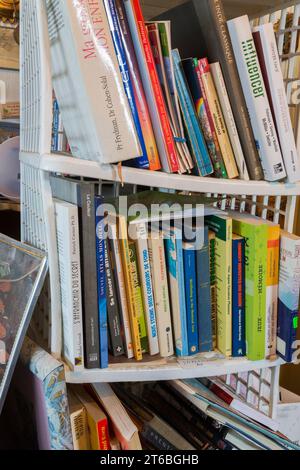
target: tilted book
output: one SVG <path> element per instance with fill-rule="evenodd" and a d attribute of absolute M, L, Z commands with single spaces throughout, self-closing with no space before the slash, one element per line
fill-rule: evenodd
<path fill-rule="evenodd" d="M 261 70 L 252 34 L 249 20 L 247 15 L 244 16 L 228 21 L 228 27 L 240 77 L 249 113 L 254 135 L 261 160 L 265 178 L 268 181 L 276 181 L 282 179 L 287 175 L 284 166 L 279 142 Z"/>
<path fill-rule="evenodd" d="M 63 1 L 47 0 L 46 4 L 47 10 L 52 62 L 53 84 L 56 96 L 59 103 L 64 125 L 73 155 L 82 158 L 99 161 L 103 163 L 115 163 L 141 156 L 141 149 L 124 88 L 103 2 L 99 0 Z"/>
<path fill-rule="evenodd" d="M 68 400 L 70 419 L 72 431 L 74 450 L 90 450 L 91 446 L 88 426 L 87 413 L 85 408 L 76 395 L 72 391 L 71 387 L 68 387 Z"/>

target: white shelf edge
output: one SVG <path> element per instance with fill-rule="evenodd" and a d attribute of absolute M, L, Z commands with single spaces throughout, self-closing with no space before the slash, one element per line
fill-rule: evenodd
<path fill-rule="evenodd" d="M 253 181 L 231 180 L 176 174 L 172 175 L 162 172 L 157 172 L 127 167 L 123 166 L 122 171 L 123 182 L 125 183 L 153 187 L 203 193 L 212 193 L 236 195 L 282 196 L 295 196 L 300 195 L 300 183 L 271 183 L 263 181 Z M 26 164 L 47 172 L 52 172 L 99 179 L 110 181 L 120 182 L 117 165 L 105 165 L 94 162 L 66 156 L 57 154 L 49 154 L 41 155 L 34 153 L 21 152 L 20 157 L 21 161 Z"/>
<path fill-rule="evenodd" d="M 193 366 L 185 366 L 175 362 L 171 364 L 165 364 L 157 366 L 153 363 L 142 364 L 133 366 L 128 364 L 112 365 L 107 369 L 93 369 L 91 370 L 85 369 L 79 372 L 70 371 L 67 366 L 65 371 L 66 377 L 66 382 L 76 384 L 84 383 L 135 382 L 183 379 L 206 377 L 217 376 L 248 371 L 264 369 L 270 367 L 276 367 L 284 364 L 283 359 L 255 361 L 250 361 L 244 357 L 240 359 L 228 359 L 203 362 L 199 361 L 199 365 Z"/>

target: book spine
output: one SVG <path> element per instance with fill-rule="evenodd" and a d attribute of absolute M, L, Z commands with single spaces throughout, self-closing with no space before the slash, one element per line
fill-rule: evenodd
<path fill-rule="evenodd" d="M 119 22 L 121 36 L 127 59 L 128 66 L 133 88 L 134 95 L 138 113 L 143 135 L 149 162 L 149 169 L 153 171 L 160 170 L 161 166 L 159 155 L 152 126 L 147 102 L 137 61 L 133 43 L 131 36 L 129 27 L 123 2 L 122 0 L 115 0 L 115 4 Z"/>
<path fill-rule="evenodd" d="M 230 102 L 226 87 L 224 80 L 223 74 L 219 62 L 215 62 L 217 63 L 210 64 L 210 68 L 216 88 L 221 107 L 227 128 L 227 129 L 235 159 L 238 167 L 240 178 L 244 180 L 249 180 L 249 175 L 245 160 L 238 133 Z"/>
<path fill-rule="evenodd" d="M 241 238 L 239 239 L 233 239 L 232 244 L 232 356 L 235 357 L 246 356 L 245 320 L 245 240 Z"/>
<path fill-rule="evenodd" d="M 149 163 L 147 155 L 147 152 L 143 135 L 140 121 L 137 109 L 132 83 L 124 47 L 121 36 L 115 4 L 113 0 L 103 0 L 110 29 L 115 49 L 118 62 L 125 91 L 129 104 L 134 123 L 140 143 L 142 153 L 140 157 L 132 161 L 132 164 L 140 168 L 149 168 Z"/>
<path fill-rule="evenodd" d="M 157 328 L 155 306 L 154 302 L 152 281 L 148 247 L 148 231 L 145 223 L 139 224 L 132 224 L 129 230 L 133 229 L 132 238 L 135 240 L 137 253 L 138 262 L 143 298 L 143 303 L 145 310 L 145 314 L 146 318 L 149 348 L 150 355 L 155 355 L 159 353 L 159 349 Z"/>
<path fill-rule="evenodd" d="M 199 60 L 199 68 L 208 103 L 212 115 L 219 144 L 226 169 L 228 177 L 229 179 L 235 178 L 239 175 L 235 160 L 230 141 L 224 119 L 220 104 L 210 70 L 209 61 L 205 58 Z"/>
<path fill-rule="evenodd" d="M 198 327 L 197 306 L 197 301 L 196 288 L 197 284 L 196 277 L 196 259 L 195 250 L 184 243 L 183 246 L 184 275 L 185 279 L 186 312 L 187 314 L 187 323 L 188 343 L 189 355 L 195 354 L 199 352 L 199 337 L 198 333 L 199 325 Z"/>
<path fill-rule="evenodd" d="M 204 243 L 202 248 L 197 251 L 196 257 L 197 287 L 197 300 L 198 314 L 199 336 L 199 352 L 207 352 L 213 350 L 212 339 L 211 296 L 210 267 L 208 229 L 207 225 L 204 229 Z"/>
<path fill-rule="evenodd" d="M 149 258 L 151 270 L 157 322 L 159 345 L 160 355 L 163 357 L 168 357 L 174 354 L 172 331 L 172 326 L 170 308 L 169 295 L 167 277 L 166 264 L 163 239 L 159 238 L 150 237 L 148 242 L 149 254 Z"/>
<path fill-rule="evenodd" d="M 215 257 L 215 234 L 211 231 L 209 231 L 209 245 L 210 267 L 210 275 L 211 297 L 211 311 L 212 333 L 212 337 L 213 349 L 216 349 L 217 345 L 217 305 L 216 280 Z"/>
<path fill-rule="evenodd" d="M 72 433 L 73 442 L 74 450 L 77 451 L 89 450 L 89 435 L 87 419 L 86 411 L 83 407 L 76 412 L 70 413 L 70 418 Z"/>
<path fill-rule="evenodd" d="M 109 329 L 110 343 L 112 355 L 116 357 L 124 354 L 124 350 L 121 329 L 121 323 L 120 318 L 118 301 L 116 293 L 116 289 L 113 275 L 111 267 L 110 256 L 108 244 L 106 239 L 104 244 L 105 256 L 106 285 L 107 297 L 107 316 Z"/>
<path fill-rule="evenodd" d="M 265 179 L 268 181 L 276 181 L 284 178 L 286 174 L 276 130 L 264 83 L 248 17 L 245 16 L 228 21 L 228 26 L 240 77 L 250 117 L 253 130 L 263 167 Z"/>
<path fill-rule="evenodd" d="M 53 99 L 53 109 L 52 114 L 53 112 L 52 123 L 52 133 L 51 150 L 55 152 L 56 151 L 58 151 L 58 143 L 59 129 L 59 125 L 60 113 L 58 104 L 57 99 Z"/>
<path fill-rule="evenodd" d="M 75 370 L 79 370 L 83 368 L 83 332 L 82 317 L 81 284 L 80 254 L 79 241 L 78 210 L 75 205 L 64 206 L 57 201 L 55 205 L 58 252 L 59 271 L 60 275 L 62 312 L 63 322 L 64 356 L 71 367 Z"/>
<path fill-rule="evenodd" d="M 109 432 L 107 419 L 103 419 L 97 423 L 97 432 L 98 436 L 99 450 L 108 451 L 110 450 L 110 447 Z"/>
<path fill-rule="evenodd" d="M 266 358 L 273 358 L 276 354 L 276 337 L 277 323 L 278 295 L 279 273 L 279 261 L 280 255 L 279 251 L 280 247 L 280 226 L 268 226 L 267 257 L 266 286 Z"/>
<path fill-rule="evenodd" d="M 142 350 L 143 353 L 149 351 L 147 332 L 146 324 L 145 315 L 142 297 L 141 284 L 139 276 L 137 261 L 137 255 L 135 243 L 129 240 L 129 245 L 130 267 L 131 271 L 133 292 L 134 300 L 134 307 L 137 313 L 138 324 L 139 328 L 139 332 Z"/>
<path fill-rule="evenodd" d="M 156 70 L 154 61 L 142 12 L 139 0 L 126 0 L 125 3 L 126 11 L 128 12 L 127 6 L 132 9 L 135 20 L 139 33 L 139 43 L 138 47 L 142 47 L 144 54 L 145 64 L 148 69 L 148 75 L 147 79 L 151 81 L 152 93 L 152 100 L 154 98 L 160 121 L 166 151 L 171 172 L 178 172 L 179 168 L 178 163 L 176 147 L 174 142 L 169 120 L 162 92 Z"/>
<path fill-rule="evenodd" d="M 182 111 L 186 125 L 193 153 L 198 170 L 200 176 L 206 176 L 213 173 L 213 168 L 207 148 L 200 126 L 192 99 L 189 92 L 188 87 L 181 65 L 181 59 L 178 50 L 172 50 L 172 55 L 175 73 L 176 85 L 178 89 L 178 93 Z"/>
<path fill-rule="evenodd" d="M 147 442 L 154 446 L 154 448 L 158 450 L 165 451 L 176 450 L 177 448 L 172 444 L 164 437 L 160 435 L 157 431 L 152 429 L 151 424 L 145 423 L 143 426 L 142 430 L 140 432 L 142 438 Z"/>
<path fill-rule="evenodd" d="M 212 62 L 220 62 L 223 73 L 226 86 L 230 100 L 242 147 L 251 180 L 259 180 L 263 179 L 263 174 L 255 142 L 247 108 L 240 81 L 229 34 L 222 0 L 205 0 L 200 3 L 195 0 L 193 2 L 202 31 L 208 56 Z"/>
<path fill-rule="evenodd" d="M 296 349 L 294 342 L 297 336 L 299 309 L 300 275 L 300 239 L 292 239 L 281 231 L 280 256 L 279 293 L 278 314 L 277 345 L 277 352 L 285 361 L 290 362 L 293 360 L 293 355 Z"/>
<path fill-rule="evenodd" d="M 105 259 L 105 251 L 104 228 L 105 224 L 104 220 L 104 216 L 101 212 L 101 207 L 103 204 L 103 198 L 100 196 L 95 196 L 95 210 L 96 232 L 96 260 L 97 276 L 98 298 L 99 333 L 100 347 L 100 368 L 108 368 L 108 333 L 107 302 L 106 278 Z"/>
<path fill-rule="evenodd" d="M 282 154 L 288 178 L 292 184 L 300 180 L 300 166 L 290 114 L 281 66 L 273 24 L 269 23 L 256 28 L 253 36 L 255 43 L 269 100 L 280 141 Z"/>

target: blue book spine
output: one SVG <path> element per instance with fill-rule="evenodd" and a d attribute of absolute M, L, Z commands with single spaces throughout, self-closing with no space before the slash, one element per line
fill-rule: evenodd
<path fill-rule="evenodd" d="M 235 357 L 245 356 L 246 354 L 245 321 L 245 240 L 242 238 L 234 238 L 232 241 L 232 356 Z"/>
<path fill-rule="evenodd" d="M 172 57 L 174 65 L 174 69 L 176 85 L 178 92 L 179 100 L 191 146 L 192 153 L 193 153 L 198 170 L 199 176 L 206 176 L 213 173 L 213 167 L 197 115 L 193 101 L 182 69 L 181 60 L 178 50 L 172 50 Z"/>
<path fill-rule="evenodd" d="M 204 240 L 203 247 L 197 251 L 196 258 L 197 284 L 197 301 L 198 313 L 199 335 L 199 352 L 207 352 L 212 351 L 213 347 L 212 336 L 212 326 L 211 309 L 212 309 L 211 300 L 210 265 L 209 231 L 207 225 L 204 228 Z"/>
<path fill-rule="evenodd" d="M 142 154 L 140 157 L 136 158 L 131 161 L 132 165 L 141 168 L 149 168 L 149 161 L 147 156 L 147 152 L 141 126 L 137 109 L 134 93 L 127 61 L 126 54 L 122 40 L 122 37 L 117 12 L 115 5 L 114 0 L 104 0 L 104 4 L 116 53 L 120 69 L 124 87 L 131 111 L 137 133 L 139 138 Z"/>
<path fill-rule="evenodd" d="M 186 308 L 185 289 L 184 266 L 183 257 L 183 251 L 182 234 L 180 230 L 175 230 L 176 253 L 178 274 L 179 299 L 182 329 L 182 345 L 183 355 L 188 355 L 188 345 L 187 322 Z"/>
<path fill-rule="evenodd" d="M 51 150 L 55 152 L 56 151 L 58 151 L 59 130 L 59 127 L 60 113 L 57 99 L 53 99 L 53 118 L 52 131 L 52 135 Z"/>
<path fill-rule="evenodd" d="M 297 332 L 299 321 L 298 322 L 299 314 L 299 310 L 292 310 L 285 305 L 279 298 L 278 303 L 278 316 L 277 339 L 277 354 L 287 362 L 293 362 L 293 355 L 296 350 L 294 343 L 297 339 Z"/>
<path fill-rule="evenodd" d="M 196 291 L 197 287 L 196 270 L 196 252 L 191 245 L 185 243 L 183 246 L 184 272 L 185 282 L 186 310 L 187 316 L 187 327 L 188 341 L 189 355 L 195 354 L 199 352 L 198 318 L 197 315 L 197 296 Z"/>
<path fill-rule="evenodd" d="M 103 196 L 95 196 L 95 207 L 96 237 L 96 257 L 97 279 L 98 303 L 99 329 L 100 353 L 100 367 L 103 369 L 108 367 L 108 325 L 107 312 L 106 289 L 106 280 L 105 257 L 105 246 L 104 231 L 105 227 L 104 216 L 101 210 L 101 207 L 103 203 Z"/>

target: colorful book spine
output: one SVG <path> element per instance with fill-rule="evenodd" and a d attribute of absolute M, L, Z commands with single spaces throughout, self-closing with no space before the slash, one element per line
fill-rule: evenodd
<path fill-rule="evenodd" d="M 97 280 L 98 304 L 99 331 L 100 353 L 100 368 L 108 368 L 108 328 L 106 290 L 106 281 L 107 283 L 105 264 L 105 249 L 104 230 L 105 226 L 104 217 L 102 209 L 103 203 L 103 197 L 99 196 L 95 196 L 95 211 L 96 233 L 96 258 Z"/>
<path fill-rule="evenodd" d="M 196 267 L 196 253 L 193 244 L 183 243 L 183 254 L 184 268 L 185 288 L 186 302 L 187 324 L 188 342 L 189 356 L 199 352 L 199 341 L 198 328 L 199 330 L 197 311 L 197 290 Z"/>
<path fill-rule="evenodd" d="M 273 113 L 273 118 L 275 122 L 281 147 L 281 150 L 288 178 L 292 184 L 300 180 L 300 165 L 291 119 L 287 98 L 286 89 L 284 84 L 280 58 L 278 53 L 277 42 L 274 31 L 274 26 L 270 22 L 254 29 L 253 35 L 262 72 L 270 105 Z"/>
<path fill-rule="evenodd" d="M 278 305 L 278 295 L 279 273 L 280 243 L 280 226 L 275 224 L 268 223 L 267 259 L 266 284 L 266 358 L 275 358 L 276 352 L 277 321 Z"/>
<path fill-rule="evenodd" d="M 131 161 L 132 164 L 140 168 L 149 168 L 149 163 L 147 155 L 147 152 L 138 113 L 133 88 L 126 55 L 121 36 L 115 4 L 113 0 L 103 0 L 110 29 L 119 65 L 125 91 L 129 104 L 134 123 L 140 143 L 142 154 L 140 157 Z"/>
<path fill-rule="evenodd" d="M 211 127 L 206 105 L 200 83 L 197 74 L 197 66 L 193 58 L 192 58 L 182 60 L 182 65 L 186 78 L 194 103 L 196 110 L 207 146 L 214 168 L 214 176 L 222 178 L 227 178 L 227 172 L 220 152 L 219 145 L 216 147 L 214 138 Z"/>
<path fill-rule="evenodd" d="M 299 304 L 300 282 L 300 238 L 281 230 L 280 253 L 279 295 L 278 312 L 277 347 L 278 354 L 287 362 L 293 361 L 293 356 L 297 349 L 296 339 L 299 322 Z"/>
<path fill-rule="evenodd" d="M 215 237 L 215 233 L 209 230 L 209 245 L 210 267 L 210 275 L 211 297 L 211 313 L 212 335 L 212 339 L 213 349 L 216 349 L 217 345 L 217 304 L 216 281 L 216 269 L 215 264 L 216 266 L 215 248 L 216 242 Z"/>
<path fill-rule="evenodd" d="M 124 6 L 124 5 L 122 0 L 115 0 L 115 5 L 118 17 L 120 29 L 120 33 L 125 51 L 135 99 L 138 114 L 146 148 L 149 165 L 149 169 L 153 171 L 160 170 L 161 166 L 159 155 L 151 122 L 149 110 L 136 57 Z"/>
<path fill-rule="evenodd" d="M 214 231 L 216 236 L 215 241 L 215 259 L 217 302 L 217 347 L 221 353 L 227 356 L 231 356 L 232 352 L 232 300 L 231 296 L 232 292 L 232 218 L 225 216 L 217 216 L 213 215 L 206 218 L 209 228 Z"/>
<path fill-rule="evenodd" d="M 204 238 L 203 247 L 196 252 L 196 262 L 197 284 L 197 302 L 198 314 L 199 336 L 199 352 L 207 352 L 213 350 L 212 337 L 212 319 L 211 315 L 212 309 L 211 295 L 210 264 L 210 255 L 209 238 L 208 227 L 204 226 Z"/>
<path fill-rule="evenodd" d="M 276 181 L 285 177 L 286 175 L 279 143 L 275 126 L 264 83 L 248 17 L 247 15 L 228 21 L 228 27 L 241 82 L 249 113 L 252 126 L 263 168 L 266 181 Z"/>
<path fill-rule="evenodd" d="M 209 64 L 207 58 L 199 59 L 199 70 L 210 110 L 212 115 L 217 136 L 220 148 L 227 173 L 229 179 L 235 178 L 239 175 L 234 156 L 224 118 L 221 107 L 211 73 Z"/>
<path fill-rule="evenodd" d="M 171 173 L 178 172 L 179 167 L 176 148 L 161 88 L 158 77 L 148 36 L 139 0 L 124 0 L 124 4 L 137 58 L 152 121 L 161 160 L 164 170 Z"/>
<path fill-rule="evenodd" d="M 246 356 L 245 318 L 245 239 L 234 234 L 232 242 L 232 356 L 235 357 Z"/>
<path fill-rule="evenodd" d="M 181 65 L 181 59 L 178 50 L 172 50 L 172 55 L 175 73 L 176 84 L 178 92 L 180 104 L 191 146 L 192 153 L 194 157 L 199 176 L 206 176 L 213 173 L 213 168 L 200 125 L 191 96 L 189 92 L 188 87 Z"/>

